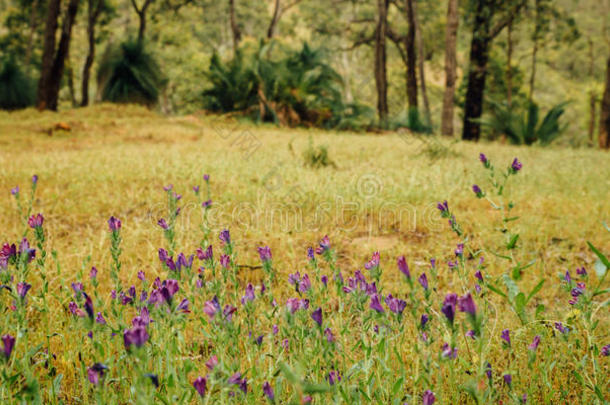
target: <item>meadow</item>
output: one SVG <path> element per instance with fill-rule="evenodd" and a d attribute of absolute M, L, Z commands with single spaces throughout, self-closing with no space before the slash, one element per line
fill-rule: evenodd
<path fill-rule="evenodd" d="M 307 403 L 546 403 L 604 404 L 610 402 L 610 279 L 606 277 L 610 247 L 610 165 L 607 151 L 462 142 L 403 132 L 370 134 L 256 126 L 229 118 L 199 114 L 167 118 L 141 107 L 101 105 L 58 113 L 33 111 L 0 112 L 0 176 L 1 282 L 3 360 L 0 389 L 1 403 Z M 305 154 L 326 144 L 330 165 L 312 168 Z"/>

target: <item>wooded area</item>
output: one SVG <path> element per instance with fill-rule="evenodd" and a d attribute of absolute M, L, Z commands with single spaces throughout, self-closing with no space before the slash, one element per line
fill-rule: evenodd
<path fill-rule="evenodd" d="M 465 140 L 504 139 L 517 144 L 548 144 L 561 137 L 562 144 L 610 147 L 610 0 L 450 0 L 438 2 L 403 0 L 0 0 L 0 108 L 12 110 L 33 105 L 42 110 L 86 106 L 99 101 L 144 103 L 165 113 L 180 114 L 202 109 L 243 114 L 257 121 L 270 121 L 285 125 L 374 131 L 406 127 L 419 132 L 458 136 Z"/>

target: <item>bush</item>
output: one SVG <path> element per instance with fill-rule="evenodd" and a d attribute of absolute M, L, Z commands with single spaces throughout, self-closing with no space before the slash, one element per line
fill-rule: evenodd
<path fill-rule="evenodd" d="M 326 145 L 322 145 L 314 146 L 312 138 L 310 136 L 308 148 L 304 151 L 304 158 L 306 166 L 314 168 L 321 168 L 331 166 L 336 167 L 335 163 L 329 158 L 328 148 Z"/>
<path fill-rule="evenodd" d="M 213 56 L 207 76 L 212 86 L 204 92 L 204 104 L 209 110 L 223 112 L 243 112 L 260 121 L 272 122 L 289 126 L 313 126 L 329 128 L 358 129 L 371 124 L 369 109 L 356 103 L 344 103 L 341 92 L 343 83 L 340 75 L 326 63 L 322 50 L 313 50 L 306 42 L 299 51 L 279 49 L 275 52 L 276 42 L 262 43 L 253 53 L 244 48 L 240 49 L 232 60 L 223 63 L 217 54 Z"/>
<path fill-rule="evenodd" d="M 35 88 L 33 82 L 19 67 L 12 59 L 6 59 L 0 67 L 0 109 L 9 110 L 13 110 L 25 108 L 34 105 L 35 101 Z"/>
<path fill-rule="evenodd" d="M 568 126 L 560 124 L 559 120 L 565 111 L 566 102 L 560 103 L 552 107 L 543 118 L 542 122 L 539 122 L 539 107 L 531 101 L 526 108 L 528 110 L 519 112 L 515 107 L 511 108 L 505 103 L 494 103 L 493 113 L 489 116 L 479 120 L 481 125 L 489 128 L 496 133 L 506 135 L 509 140 L 514 144 L 520 144 L 530 145 L 538 141 L 541 145 L 548 145 L 560 136 Z"/>
<path fill-rule="evenodd" d="M 124 103 L 138 103 L 148 105 L 156 104 L 160 93 L 166 84 L 166 80 L 163 75 L 159 66 L 153 56 L 144 48 L 143 44 L 136 41 L 129 40 L 117 46 L 109 45 L 101 59 L 97 77 L 98 87 L 102 93 L 102 100 L 106 101 Z"/>

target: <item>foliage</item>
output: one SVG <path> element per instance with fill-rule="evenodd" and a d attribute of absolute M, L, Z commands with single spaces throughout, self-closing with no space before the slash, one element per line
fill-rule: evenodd
<path fill-rule="evenodd" d="M 314 168 L 319 168 L 331 166 L 336 167 L 335 163 L 329 158 L 328 147 L 325 145 L 320 145 L 314 146 L 312 138 L 310 136 L 308 147 L 305 151 L 303 155 L 306 166 Z"/>
<path fill-rule="evenodd" d="M 257 50 L 239 49 L 234 58 L 223 63 L 217 54 L 213 56 L 207 76 L 212 86 L 203 93 L 206 107 L 214 111 L 229 112 L 244 112 L 256 117 L 261 121 L 270 121 L 284 125 L 295 126 L 299 125 L 346 129 L 360 128 L 369 124 L 369 109 L 357 103 L 344 103 L 341 92 L 342 84 L 341 76 L 327 64 L 322 49 L 314 50 L 305 42 L 299 51 L 280 49 L 275 52 L 276 42 L 261 43 Z"/>
<path fill-rule="evenodd" d="M 511 143 L 521 145 L 530 145 L 537 142 L 544 146 L 548 145 L 558 138 L 565 130 L 567 125 L 560 125 L 560 119 L 566 109 L 564 108 L 569 102 L 562 102 L 552 107 L 546 114 L 540 123 L 539 108 L 537 104 L 530 102 L 526 111 L 520 112 L 504 103 L 493 103 L 494 107 L 492 114 L 487 117 L 480 120 L 481 124 L 491 129 L 496 133 L 506 135 Z"/>
<path fill-rule="evenodd" d="M 160 93 L 165 85 L 166 81 L 156 60 L 145 48 L 143 44 L 133 40 L 129 40 L 117 46 L 109 45 L 100 61 L 97 78 L 99 91 L 101 91 L 102 100 L 123 103 L 138 103 L 148 105 L 156 104 Z"/>
<path fill-rule="evenodd" d="M 11 110 L 25 108 L 34 104 L 35 100 L 35 92 L 34 85 L 30 78 L 23 72 L 13 59 L 9 58 L 0 64 L 0 109 Z"/>

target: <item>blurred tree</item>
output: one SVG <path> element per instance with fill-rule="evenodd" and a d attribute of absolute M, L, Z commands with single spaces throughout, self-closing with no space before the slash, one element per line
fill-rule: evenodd
<path fill-rule="evenodd" d="M 441 131 L 442 135 L 453 136 L 454 100 L 456 86 L 457 54 L 457 35 L 459 22 L 458 7 L 458 0 L 448 0 L 448 5 L 445 42 L 445 87 L 443 101 L 441 123 Z"/>
<path fill-rule="evenodd" d="M 462 139 L 477 141 L 480 137 L 480 125 L 478 121 L 481 117 L 483 112 L 483 101 L 490 48 L 493 40 L 515 17 L 526 4 L 526 0 L 511 0 L 507 1 L 497 0 L 470 0 L 470 5 L 474 14 L 472 26 L 472 36 L 470 52 L 468 75 L 468 82 L 464 110 L 464 119 Z"/>
<path fill-rule="evenodd" d="M 37 104 L 38 108 L 42 110 L 46 109 L 57 110 L 59 89 L 65 66 L 65 61 L 69 51 L 72 30 L 76 16 L 80 0 L 69 0 L 68 6 L 63 19 L 61 34 L 59 42 L 56 50 L 55 43 L 55 38 L 61 6 L 61 0 L 49 0 L 48 4 L 47 17 L 45 28 L 44 44 L 42 60 L 41 75 L 38 83 Z"/>

